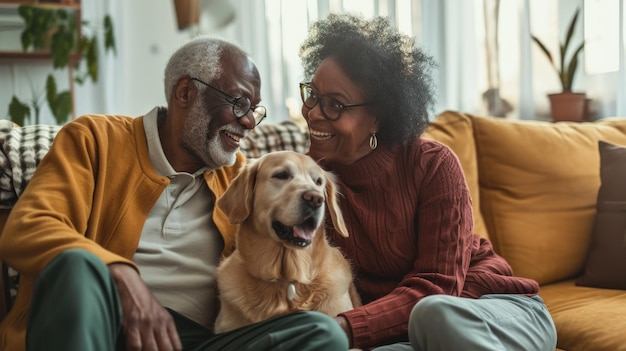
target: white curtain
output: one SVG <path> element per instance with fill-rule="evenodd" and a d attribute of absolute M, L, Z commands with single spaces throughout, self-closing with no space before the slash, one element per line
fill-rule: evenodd
<path fill-rule="evenodd" d="M 481 98 L 482 89 L 479 77 L 484 75 L 485 69 L 479 66 L 479 56 L 483 49 L 479 43 L 476 31 L 475 15 L 476 5 L 474 1 L 458 0 L 448 0 L 444 1 L 432 0 L 422 0 L 422 16 L 421 37 L 417 40 L 423 48 L 435 58 L 439 65 L 437 80 L 438 84 L 438 110 L 441 111 L 449 109 L 463 111 L 478 111 Z"/>

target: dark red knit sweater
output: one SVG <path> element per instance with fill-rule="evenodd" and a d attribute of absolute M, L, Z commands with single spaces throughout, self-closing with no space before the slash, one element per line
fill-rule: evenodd
<path fill-rule="evenodd" d="M 513 272 L 507 262 L 493 251 L 491 244 L 473 233 L 471 201 L 465 178 L 458 160 L 451 150 L 440 143 L 420 139 L 408 145 L 390 149 L 381 145 L 367 156 L 351 165 L 322 163 L 323 167 L 339 176 L 341 207 L 350 235 L 347 239 L 336 234 L 327 222 L 329 237 L 353 263 L 356 274 L 356 283 L 365 305 L 342 314 L 348 319 L 353 334 L 352 347 L 367 347 L 387 344 L 408 339 L 407 332 L 409 314 L 415 303 L 427 295 L 442 294 L 475 298 L 487 293 L 511 293 L 534 294 L 538 292 L 538 284 L 531 280 L 511 276 Z"/>

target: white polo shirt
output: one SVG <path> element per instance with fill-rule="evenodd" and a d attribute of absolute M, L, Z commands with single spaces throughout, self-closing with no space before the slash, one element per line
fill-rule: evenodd
<path fill-rule="evenodd" d="M 138 266 L 143 279 L 155 297 L 162 305 L 178 312 L 211 330 L 217 314 L 217 290 L 215 278 L 215 271 L 224 245 L 223 240 L 212 220 L 212 214 L 214 199 L 203 177 L 206 168 L 201 169 L 192 174 L 184 172 L 176 172 L 169 163 L 163 151 L 158 132 L 158 112 L 159 108 L 155 108 L 144 117 L 144 123 L 151 162 L 158 173 L 169 178 L 170 182 L 152 209 L 144 225 L 138 247 L 133 259 Z"/>

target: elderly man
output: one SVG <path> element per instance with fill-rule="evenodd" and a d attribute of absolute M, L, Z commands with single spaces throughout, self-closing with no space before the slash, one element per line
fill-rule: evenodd
<path fill-rule="evenodd" d="M 276 350 L 347 350 L 347 338 L 336 322 L 329 317 L 315 312 L 298 313 L 270 320 L 224 334 L 214 335 L 211 331 L 218 307 L 214 272 L 220 257 L 233 251 L 235 229 L 214 203 L 246 162 L 238 143 L 266 116 L 265 108 L 260 105 L 260 76 L 252 60 L 241 48 L 219 39 L 200 37 L 189 42 L 172 55 L 165 70 L 165 90 L 168 106 L 155 108 L 144 116 L 135 118 L 97 115 L 83 116 L 64 126 L 11 213 L 0 241 L 0 258 L 20 272 L 21 280 L 15 305 L 0 326 L 0 349 L 5 350 Z"/>

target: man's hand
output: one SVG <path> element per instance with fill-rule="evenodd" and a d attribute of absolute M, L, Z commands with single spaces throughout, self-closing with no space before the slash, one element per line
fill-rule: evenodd
<path fill-rule="evenodd" d="M 111 273 L 116 282 L 123 312 L 122 323 L 123 332 L 126 339 L 126 351 L 179 351 L 183 349 L 172 318 L 165 308 L 154 298 L 136 270 L 128 264 L 116 263 L 108 265 Z"/>

